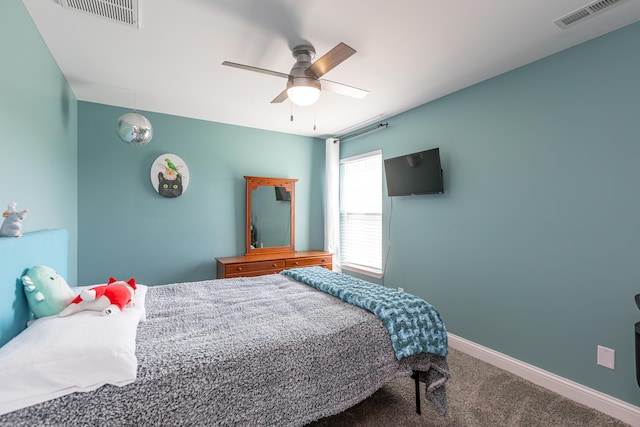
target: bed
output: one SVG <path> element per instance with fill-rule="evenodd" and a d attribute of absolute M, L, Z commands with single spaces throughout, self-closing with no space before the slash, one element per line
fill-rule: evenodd
<path fill-rule="evenodd" d="M 301 426 L 320 418 L 336 414 L 363 400 L 395 378 L 409 376 L 417 372 L 425 385 L 427 399 L 443 414 L 446 407 L 445 383 L 450 374 L 445 355 L 423 352 L 398 359 L 387 326 L 374 314 L 282 273 L 250 278 L 222 279 L 148 287 L 135 341 L 137 368 L 135 381 L 121 386 L 107 384 L 89 392 L 70 394 L 0 415 L 0 425 L 24 426 L 45 425 L 260 425 Z"/>

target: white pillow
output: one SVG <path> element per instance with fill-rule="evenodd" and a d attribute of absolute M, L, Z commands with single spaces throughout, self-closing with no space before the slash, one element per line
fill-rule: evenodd
<path fill-rule="evenodd" d="M 137 360 L 135 353 L 135 341 L 138 322 L 145 318 L 144 303 L 147 287 L 138 284 L 134 298 L 135 306 L 105 317 L 98 311 L 83 311 L 66 317 L 50 316 L 37 319 L 24 331 L 0 348 L 0 415 L 74 392 L 85 392 L 94 390 L 105 384 L 123 386 L 136 380 Z M 78 294 L 81 288 L 74 288 Z"/>

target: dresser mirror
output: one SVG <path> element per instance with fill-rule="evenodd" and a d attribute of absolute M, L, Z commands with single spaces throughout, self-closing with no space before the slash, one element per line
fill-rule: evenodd
<path fill-rule="evenodd" d="M 245 176 L 246 184 L 246 255 L 266 254 L 290 252 L 294 252 L 295 208 L 295 183 L 297 179 Z"/>

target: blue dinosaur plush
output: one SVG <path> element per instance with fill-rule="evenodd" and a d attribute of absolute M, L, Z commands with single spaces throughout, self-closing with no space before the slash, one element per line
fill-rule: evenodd
<path fill-rule="evenodd" d="M 16 202 L 11 202 L 9 205 L 8 210 L 3 213 L 3 216 L 5 219 L 0 228 L 0 237 L 21 237 L 23 233 L 22 232 L 22 221 L 26 216 L 28 211 L 26 209 L 20 212 L 16 211 Z"/>
<path fill-rule="evenodd" d="M 22 281 L 28 304 L 35 317 L 38 318 L 49 316 L 56 315 L 71 303 L 75 296 L 74 292 L 68 285 L 63 277 L 50 267 L 42 265 L 36 265 L 28 270 L 22 277 Z"/>

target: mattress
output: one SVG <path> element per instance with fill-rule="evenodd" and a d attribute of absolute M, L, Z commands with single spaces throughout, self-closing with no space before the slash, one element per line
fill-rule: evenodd
<path fill-rule="evenodd" d="M 393 379 L 422 371 L 428 398 L 442 414 L 446 407 L 445 383 L 450 373 L 445 357 L 427 353 L 396 360 L 387 329 L 374 314 L 284 276 L 276 275 L 182 283 L 149 287 L 146 298 L 146 320 L 139 325 L 136 339 L 137 381 L 122 387 L 106 385 L 92 392 L 72 394 L 0 416 L 0 425 L 23 426 L 45 425 L 182 426 L 206 426 L 261 425 L 300 426 L 321 418 L 339 413 L 365 399 Z"/>

